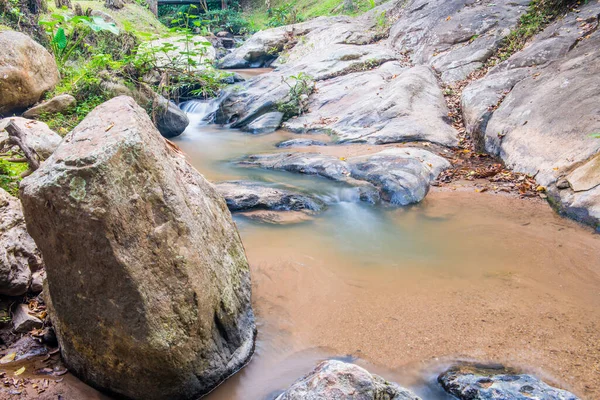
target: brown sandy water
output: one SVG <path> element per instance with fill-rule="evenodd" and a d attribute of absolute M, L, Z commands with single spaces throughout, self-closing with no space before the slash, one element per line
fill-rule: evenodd
<path fill-rule="evenodd" d="M 371 206 L 358 202 L 351 188 L 320 178 L 234 166 L 230 161 L 245 154 L 273 151 L 276 143 L 298 135 L 282 132 L 260 136 L 202 126 L 190 129 L 176 141 L 189 156 L 190 162 L 211 180 L 250 179 L 296 188 L 319 196 L 330 203 L 328 210 L 313 220 L 294 225 L 274 226 L 236 217 L 252 267 L 253 302 L 259 328 L 256 354 L 249 365 L 207 397 L 211 400 L 271 398 L 314 367 L 319 360 L 334 357 L 348 358 L 389 379 L 414 389 L 425 399 L 446 399 L 435 383 L 435 375 L 457 359 L 497 362 L 522 369 L 588 399 L 600 399 L 600 238 L 588 229 L 556 215 L 544 202 L 463 190 L 432 191 L 422 204 L 405 208 Z M 324 150 L 331 154 L 364 154 L 378 149 L 377 145 Z"/>

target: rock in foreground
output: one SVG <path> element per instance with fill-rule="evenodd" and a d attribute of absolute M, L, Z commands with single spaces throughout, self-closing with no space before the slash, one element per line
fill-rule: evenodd
<path fill-rule="evenodd" d="M 359 366 L 335 360 L 329 360 L 321 363 L 310 373 L 295 383 L 275 400 L 400 400 L 420 400 L 417 396 L 407 390 L 376 375 L 371 374 Z"/>
<path fill-rule="evenodd" d="M 46 297 L 65 363 L 77 375 L 89 384 L 120 396 L 135 399 L 195 399 L 209 391 L 246 364 L 253 351 L 255 327 L 250 301 L 250 276 L 244 249 L 225 202 L 212 186 L 177 153 L 160 135 L 145 112 L 130 97 L 117 97 L 98 107 L 68 135 L 53 155 L 37 171 L 22 182 L 21 192 L 28 228 L 46 258 L 48 290 Z"/>
<path fill-rule="evenodd" d="M 39 251 L 34 241 L 26 230 L 25 221 L 19 200 L 0 188 L 0 295 L 16 296 L 26 294 L 32 279 L 32 272 L 43 269 L 43 262 Z"/>
<path fill-rule="evenodd" d="M 2 31 L 0 35 L 0 74 L 0 115 L 8 115 L 13 112 L 27 108 L 37 102 L 44 92 L 51 90 L 59 82 L 59 73 L 53 56 L 42 46 L 24 34 L 11 31 Z"/>
<path fill-rule="evenodd" d="M 552 387 L 530 375 L 522 374 L 514 374 L 509 371 L 501 369 L 481 368 L 470 366 L 454 367 L 441 375 L 437 379 L 446 391 L 461 400 L 569 400 L 579 400 L 576 396 L 569 392 Z"/>

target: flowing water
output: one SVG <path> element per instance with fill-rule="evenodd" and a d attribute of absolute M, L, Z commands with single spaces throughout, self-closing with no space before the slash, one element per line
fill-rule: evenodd
<path fill-rule="evenodd" d="M 205 117 L 215 110 L 210 103 L 191 102 L 183 106 L 192 121 L 187 131 L 175 140 L 198 170 L 210 181 L 249 179 L 315 194 L 329 203 L 326 212 L 302 223 L 283 225 L 265 224 L 240 216 L 235 217 L 246 248 L 252 271 L 254 308 L 259 331 L 254 358 L 248 366 L 209 395 L 208 400 L 269 399 L 311 370 L 321 359 L 336 358 L 351 360 L 386 378 L 411 388 L 425 399 L 446 399 L 434 380 L 439 372 L 458 359 L 497 362 L 516 367 L 574 391 L 583 398 L 600 398 L 600 238 L 591 231 L 556 215 L 544 202 L 463 190 L 435 190 L 419 205 L 403 208 L 370 205 L 359 202 L 355 189 L 318 177 L 241 167 L 231 162 L 247 154 L 276 151 L 277 142 L 301 136 L 285 132 L 256 136 L 207 124 Z M 321 150 L 342 156 L 378 150 L 364 146 L 331 146 Z"/>

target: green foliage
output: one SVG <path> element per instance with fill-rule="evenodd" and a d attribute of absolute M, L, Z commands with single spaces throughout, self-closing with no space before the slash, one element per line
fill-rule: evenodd
<path fill-rule="evenodd" d="M 304 17 L 301 16 L 296 8 L 293 3 L 285 3 L 278 7 L 274 7 L 268 10 L 267 14 L 269 18 L 267 24 L 268 27 L 276 27 L 280 26 L 293 24 L 298 23 L 304 21 Z"/>
<path fill-rule="evenodd" d="M 112 23 L 107 23 L 100 17 L 72 16 L 60 14 L 52 14 L 52 20 L 40 21 L 40 25 L 44 26 L 50 38 L 50 46 L 60 69 L 63 67 L 73 54 L 82 44 L 84 39 L 95 32 L 109 32 L 118 36 L 120 30 Z"/>
<path fill-rule="evenodd" d="M 239 9 L 235 5 L 226 9 L 210 9 L 207 11 L 200 10 L 196 5 L 187 5 L 183 6 L 163 6 L 159 12 L 159 18 L 162 23 L 169 27 L 190 28 L 196 29 L 203 34 L 207 34 L 211 32 L 226 31 L 236 34 L 245 34 L 253 32 L 250 23 L 243 16 Z"/>
<path fill-rule="evenodd" d="M 16 163 L 8 161 L 0 157 L 0 188 L 4 189 L 9 193 L 14 196 L 18 196 L 18 183 L 21 179 L 20 177 L 21 173 L 25 172 L 28 168 L 27 163 Z"/>
<path fill-rule="evenodd" d="M 284 114 L 284 119 L 288 119 L 297 116 L 301 115 L 307 110 L 309 97 L 315 90 L 315 83 L 313 78 L 303 72 L 302 72 L 297 75 L 286 78 L 282 78 L 282 82 L 286 84 L 289 88 L 289 92 L 286 100 L 278 104 L 278 110 Z"/>

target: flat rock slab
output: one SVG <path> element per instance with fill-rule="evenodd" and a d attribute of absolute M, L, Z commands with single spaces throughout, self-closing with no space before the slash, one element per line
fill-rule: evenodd
<path fill-rule="evenodd" d="M 525 374 L 503 373 L 497 369 L 489 369 L 465 366 L 453 368 L 440 375 L 438 380 L 446 391 L 461 400 L 576 400 L 580 399 L 570 392 L 552 387 L 532 376 Z"/>
<path fill-rule="evenodd" d="M 362 189 L 361 198 L 372 201 L 373 197 L 370 189 L 376 189 L 377 196 L 385 201 L 398 205 L 405 205 L 420 202 L 428 192 L 430 184 L 442 171 L 450 166 L 449 162 L 443 158 L 423 149 L 405 147 L 389 149 L 371 155 L 342 159 L 332 156 L 315 153 L 280 153 L 256 155 L 249 156 L 239 162 L 243 165 L 254 166 L 269 169 L 275 169 L 312 175 L 317 175 L 333 180 L 346 182 Z"/>
<path fill-rule="evenodd" d="M 50 158 L 21 183 L 21 195 L 28 230 L 36 240 L 47 264 L 47 289 L 44 296 L 60 345 L 63 360 L 70 370 L 87 383 L 126 398 L 156 400 L 192 400 L 206 394 L 246 364 L 253 352 L 256 329 L 250 301 L 251 291 L 249 267 L 240 237 L 224 200 L 212 185 L 189 164 L 180 152 L 160 135 L 147 114 L 131 97 L 120 96 L 98 106 L 69 134 Z"/>
<path fill-rule="evenodd" d="M 335 360 L 321 362 L 312 372 L 297 381 L 283 393 L 276 398 L 276 400 L 322 400 L 326 399 L 337 400 L 421 400 L 417 396 L 408 390 L 386 380 L 379 376 L 371 374 L 366 370 L 356 365 Z"/>
<path fill-rule="evenodd" d="M 325 146 L 328 144 L 320 140 L 309 139 L 292 139 L 281 142 L 275 146 L 281 148 L 307 147 L 312 146 Z"/>
<path fill-rule="evenodd" d="M 271 187 L 263 183 L 244 181 L 231 181 L 229 182 L 223 182 L 216 185 L 217 190 L 225 199 L 230 210 L 234 212 L 256 210 L 290 211 L 321 212 L 325 207 L 324 203 L 314 197 L 284 189 Z"/>

